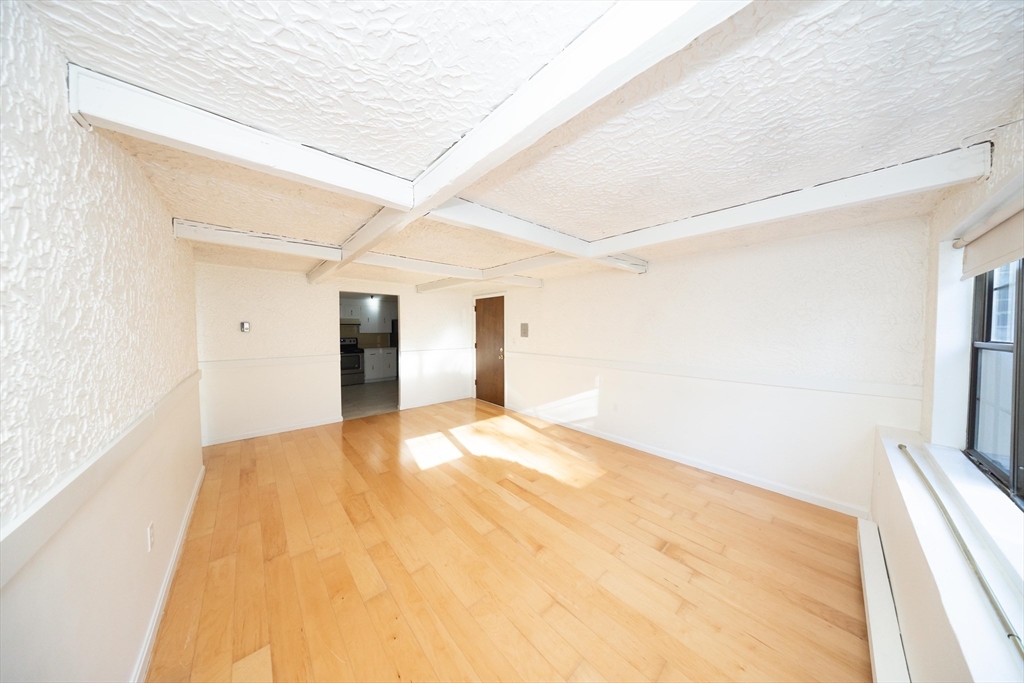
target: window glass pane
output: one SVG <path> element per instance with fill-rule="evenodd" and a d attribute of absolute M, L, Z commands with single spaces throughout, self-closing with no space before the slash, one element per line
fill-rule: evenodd
<path fill-rule="evenodd" d="M 1016 288 L 1019 277 L 1019 262 L 1013 262 L 994 270 L 992 282 L 993 289 L 992 296 L 990 341 L 999 342 L 1012 342 L 1014 336 L 1016 297 Z"/>
<path fill-rule="evenodd" d="M 980 349 L 978 361 L 978 392 L 976 410 L 975 441 L 974 448 L 992 459 L 1004 472 L 1009 473 L 1012 413 L 1012 374 L 1013 354 L 1009 352 Z"/>

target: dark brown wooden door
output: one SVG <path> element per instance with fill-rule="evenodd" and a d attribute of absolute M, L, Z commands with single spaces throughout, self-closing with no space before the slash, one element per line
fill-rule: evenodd
<path fill-rule="evenodd" d="M 491 297 L 476 300 L 476 398 L 504 407 L 504 297 Z"/>

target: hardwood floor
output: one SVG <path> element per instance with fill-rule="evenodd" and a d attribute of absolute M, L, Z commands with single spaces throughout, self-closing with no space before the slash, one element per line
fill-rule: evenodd
<path fill-rule="evenodd" d="M 156 643 L 148 681 L 345 681 L 454 680 L 505 681 L 871 680 L 860 582 L 855 519 L 476 401 L 466 400 L 205 448 L 207 471 Z"/>

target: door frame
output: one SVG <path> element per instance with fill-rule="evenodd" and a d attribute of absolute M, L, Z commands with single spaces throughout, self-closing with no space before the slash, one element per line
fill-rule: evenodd
<path fill-rule="evenodd" d="M 355 289 L 342 289 L 338 288 L 338 302 L 339 306 L 343 294 L 351 294 L 395 297 L 396 301 L 396 314 L 399 325 L 399 340 L 396 346 L 396 379 L 398 386 L 397 406 L 396 411 L 402 411 L 402 364 L 400 360 L 401 353 L 402 323 L 402 316 L 401 312 L 402 304 L 402 295 L 398 293 L 392 294 L 388 294 L 377 291 L 359 291 Z M 341 421 L 344 421 L 343 395 L 343 391 L 339 381 L 338 388 L 340 415 Z M 339 364 L 339 373 L 340 371 L 340 352 L 338 356 Z"/>
<path fill-rule="evenodd" d="M 481 299 L 501 297 L 507 299 L 507 291 L 501 291 L 483 294 L 473 295 L 474 319 L 473 327 L 474 335 L 474 399 L 478 400 L 476 378 L 477 378 L 476 355 L 475 351 L 477 342 L 476 335 L 476 301 Z M 507 394 L 508 392 L 507 373 L 505 369 L 505 362 L 502 363 L 503 377 L 503 399 L 504 407 L 506 410 L 508 401 Z M 505 319 L 507 310 L 503 314 L 503 320 L 502 341 L 507 345 L 507 327 Z M 506 357 L 508 352 L 505 352 Z"/>

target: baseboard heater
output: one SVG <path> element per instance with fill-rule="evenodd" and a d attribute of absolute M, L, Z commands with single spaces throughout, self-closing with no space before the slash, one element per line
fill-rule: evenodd
<path fill-rule="evenodd" d="M 892 591 L 877 524 L 864 519 L 858 519 L 858 541 L 863 592 L 873 679 L 877 683 L 911 683 Z"/>

